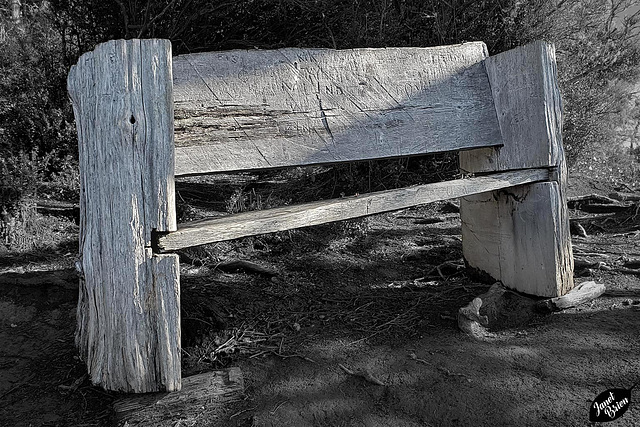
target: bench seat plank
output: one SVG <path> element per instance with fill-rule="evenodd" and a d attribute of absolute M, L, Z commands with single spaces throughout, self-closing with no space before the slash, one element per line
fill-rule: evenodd
<path fill-rule="evenodd" d="M 289 48 L 272 51 L 261 50 L 199 53 L 178 56 L 173 59 L 176 176 L 206 173 L 264 169 L 396 157 L 503 145 L 487 74 L 482 61 L 488 56 L 485 44 L 479 41 L 460 45 L 426 48 L 402 48 L 342 50 Z"/>
<path fill-rule="evenodd" d="M 407 208 L 413 206 L 486 192 L 549 179 L 549 169 L 527 169 L 500 173 L 484 176 L 446 181 L 335 199 L 318 201 L 291 206 L 286 206 L 265 210 L 245 212 L 228 216 L 201 220 L 180 224 L 177 231 L 157 236 L 158 248 L 162 251 L 171 251 L 183 248 L 244 237 L 350 219 Z"/>

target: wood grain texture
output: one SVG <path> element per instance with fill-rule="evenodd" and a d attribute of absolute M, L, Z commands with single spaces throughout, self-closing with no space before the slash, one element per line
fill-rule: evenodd
<path fill-rule="evenodd" d="M 226 369 L 216 370 L 184 378 L 182 390 L 172 393 L 157 393 L 124 397 L 114 401 L 115 424 L 119 426 L 156 427 L 174 427 L 178 425 L 192 425 L 198 420 L 214 420 L 219 417 L 227 404 L 232 401 L 241 400 L 244 392 L 244 380 L 241 370 L 236 367 Z"/>
<path fill-rule="evenodd" d="M 352 50 L 294 49 L 218 52 L 183 55 L 174 58 L 174 75 L 176 175 L 272 168 L 394 157 L 502 145 L 487 75 L 482 61 L 487 55 L 485 43 L 475 42 L 461 45 L 427 48 L 356 49 Z"/>
<path fill-rule="evenodd" d="M 513 186 L 525 183 L 547 180 L 549 176 L 548 169 L 534 169 L 533 170 L 515 171 L 487 176 L 441 182 L 336 199 L 250 212 L 180 224 L 177 231 L 158 237 L 159 250 L 168 251 L 220 241 L 314 225 L 354 218 L 401 209 L 417 205 Z"/>
<path fill-rule="evenodd" d="M 151 248 L 151 231 L 176 229 L 173 171 L 173 146 L 171 64 L 171 46 L 167 40 L 117 40 L 98 45 L 94 51 L 83 55 L 69 73 L 68 88 L 73 104 L 78 132 L 81 188 L 80 243 L 82 279 L 77 313 L 76 343 L 87 366 L 92 382 L 107 389 L 128 392 L 143 392 L 178 389 L 180 385 L 178 259 L 174 256 L 154 257 Z"/>
<path fill-rule="evenodd" d="M 155 320 L 156 324 L 154 329 L 158 335 L 157 339 L 156 362 L 159 377 L 158 382 L 165 390 L 172 391 L 181 390 L 181 357 L 180 288 L 179 273 L 180 269 L 179 256 L 175 254 L 154 254 L 152 258 L 152 266 L 153 284 L 155 288 L 155 306 L 149 306 L 150 316 L 154 316 L 153 309 L 155 308 Z"/>
<path fill-rule="evenodd" d="M 463 256 L 467 264 L 471 267 L 476 268 L 488 274 L 495 280 L 501 281 L 501 263 L 500 259 L 501 249 L 501 237 L 499 233 L 499 204 L 497 200 L 501 197 L 498 192 L 488 192 L 460 197 L 460 213 L 461 223 Z M 508 283 L 504 285 L 510 287 Z"/>
<path fill-rule="evenodd" d="M 548 43 L 536 42 L 489 58 L 485 62 L 490 81 L 504 146 L 497 148 L 471 150 L 460 153 L 460 166 L 463 171 L 476 173 L 524 168 L 550 167 L 550 183 L 536 183 L 506 192 L 495 192 L 460 199 L 464 257 L 470 265 L 486 272 L 506 286 L 533 295 L 555 297 L 565 294 L 573 288 L 573 260 L 566 197 L 565 193 L 567 172 L 562 140 L 562 104 L 558 87 L 554 47 Z"/>
<path fill-rule="evenodd" d="M 474 173 L 550 166 L 554 167 L 563 162 L 564 155 L 562 145 L 562 102 L 557 82 L 557 74 L 554 45 L 539 41 L 489 57 L 484 62 L 490 83 L 504 147 L 480 149 L 460 153 L 460 167 L 463 171 Z"/>
<path fill-rule="evenodd" d="M 468 264 L 486 272 L 509 288 L 525 293 L 538 296 L 553 297 L 564 295 L 573 288 L 573 261 L 570 239 L 565 233 L 561 214 L 559 210 L 561 193 L 557 182 L 546 182 L 520 186 L 506 190 L 487 193 L 461 199 L 460 211 L 462 224 L 463 254 Z"/>

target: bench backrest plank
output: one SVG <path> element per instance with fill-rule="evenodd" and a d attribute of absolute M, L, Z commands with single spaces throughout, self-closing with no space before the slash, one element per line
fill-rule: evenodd
<path fill-rule="evenodd" d="M 173 87 L 175 115 L 176 175 L 273 168 L 385 158 L 503 145 L 488 78 L 482 62 L 488 55 L 485 43 L 475 42 L 460 45 L 428 48 L 355 49 L 351 50 L 293 49 L 216 52 L 184 55 L 173 58 Z"/>

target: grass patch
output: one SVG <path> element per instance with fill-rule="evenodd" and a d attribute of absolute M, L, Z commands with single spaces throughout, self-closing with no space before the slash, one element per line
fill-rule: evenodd
<path fill-rule="evenodd" d="M 11 253 L 18 254 L 57 248 L 63 243 L 72 240 L 77 240 L 78 227 L 72 220 L 60 217 L 44 215 L 37 212 L 35 201 L 28 199 L 20 201 L 12 216 L 3 210 L 0 225 L 0 253 L 6 254 Z"/>

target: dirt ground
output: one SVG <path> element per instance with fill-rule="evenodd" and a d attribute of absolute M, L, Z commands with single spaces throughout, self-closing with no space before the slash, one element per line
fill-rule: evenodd
<path fill-rule="evenodd" d="M 178 415 L 165 425 L 188 426 L 588 426 L 589 405 L 596 395 L 609 388 L 629 388 L 640 379 L 640 278 L 616 267 L 640 256 L 640 218 L 628 213 L 582 221 L 588 237 L 573 236 L 576 257 L 605 262 L 601 267 L 577 271 L 576 283 L 592 279 L 607 286 L 605 294 L 589 304 L 496 331 L 498 337 L 488 342 L 478 342 L 457 329 L 456 311 L 487 290 L 492 283 L 461 268 L 460 218 L 450 203 L 440 203 L 359 220 L 223 243 L 184 252 L 182 265 L 183 369 L 184 376 L 228 366 L 240 366 L 245 380 L 245 396 L 213 411 Z M 77 283 L 69 269 L 73 262 L 73 241 L 48 252 L 3 257 L 0 294 L 0 426 L 104 426 L 113 424 L 112 403 L 119 395 L 91 386 L 73 345 Z M 219 269 L 220 261 L 250 260 L 273 270 L 277 275 Z M 611 188 L 576 178 L 569 194 L 607 193 Z M 623 426 L 640 425 L 640 408 L 633 400 L 628 412 L 610 425 Z M 588 216 L 582 212 L 572 211 L 572 217 Z"/>

